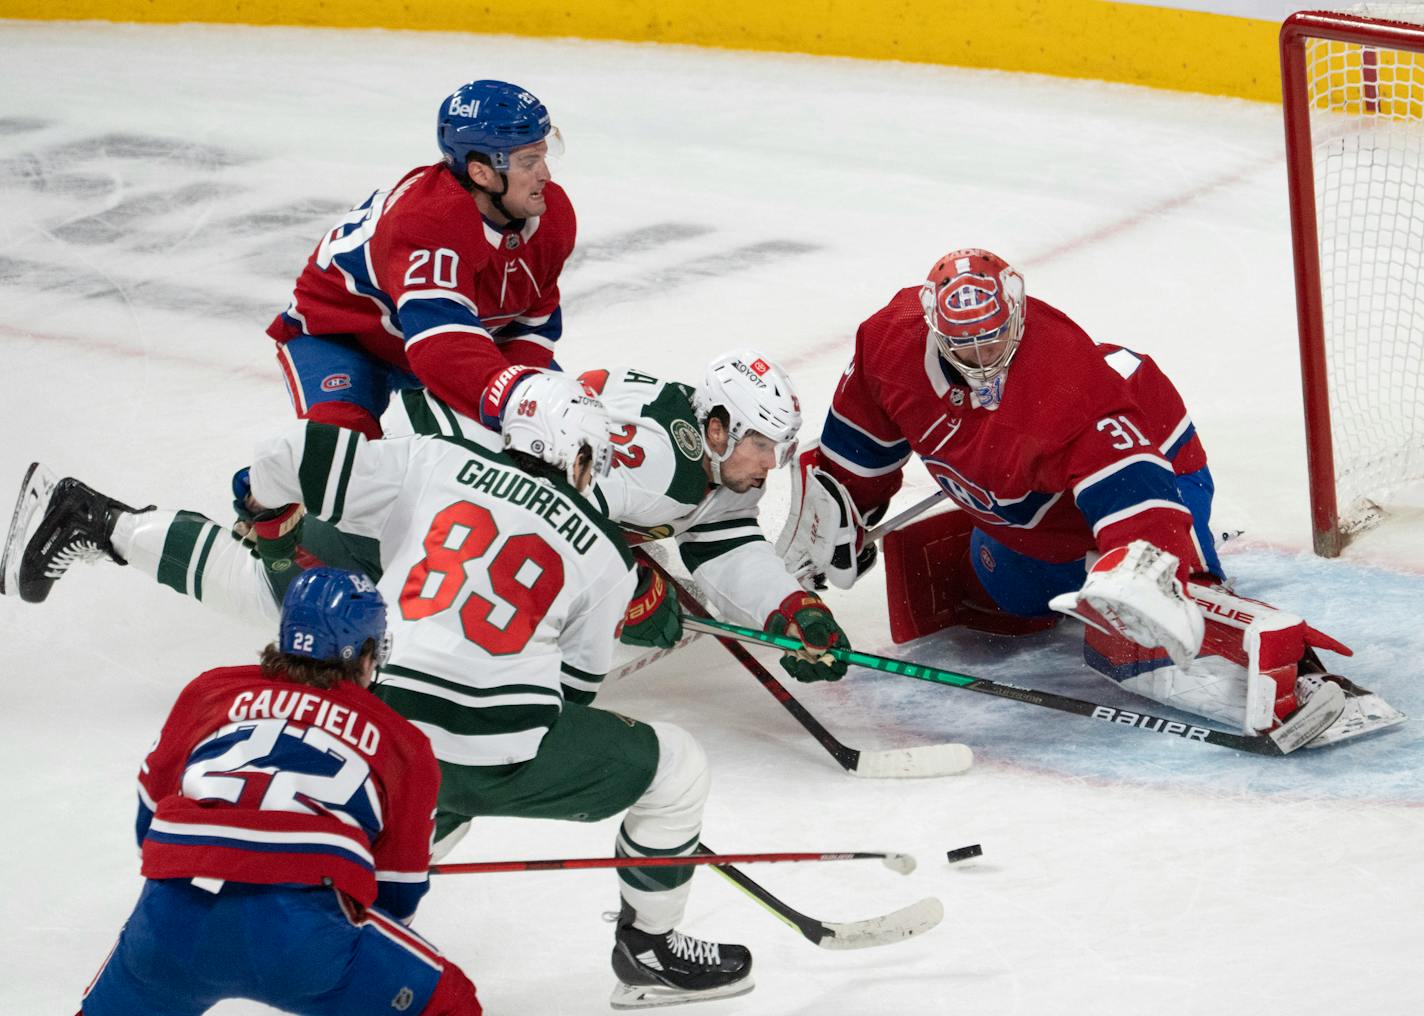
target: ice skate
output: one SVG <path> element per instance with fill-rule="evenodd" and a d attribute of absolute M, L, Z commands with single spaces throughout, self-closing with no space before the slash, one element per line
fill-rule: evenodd
<path fill-rule="evenodd" d="M 1310 748 L 1317 748 L 1368 734 L 1405 722 L 1407 716 L 1392 706 L 1378 695 L 1340 676 L 1321 672 L 1305 672 L 1298 677 L 1296 688 L 1297 698 L 1303 705 L 1325 681 L 1340 685 L 1345 697 L 1345 706 L 1339 717 L 1328 727 L 1304 746 Z"/>
<path fill-rule="evenodd" d="M 71 477 L 54 482 L 52 472 L 36 462 L 27 474 L 6 543 L 3 570 L 6 594 L 18 593 L 25 602 L 37 603 L 46 600 L 53 585 L 75 562 L 109 559 L 121 565 L 127 562 L 114 551 L 110 539 L 119 513 L 139 511 L 97 492 Z"/>
<path fill-rule="evenodd" d="M 619 981 L 610 1000 L 612 1008 L 622 1010 L 646 1008 L 733 997 L 750 992 L 754 986 L 750 974 L 752 962 L 750 951 L 741 945 L 707 942 L 673 930 L 662 934 L 647 933 L 633 927 L 633 910 L 625 903 L 619 917 L 611 964 Z"/>

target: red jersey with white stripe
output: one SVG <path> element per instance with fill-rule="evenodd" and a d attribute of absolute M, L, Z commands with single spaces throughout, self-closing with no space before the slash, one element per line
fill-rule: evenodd
<path fill-rule="evenodd" d="M 365 906 L 379 902 L 400 918 L 410 914 L 427 886 L 439 771 L 427 740 L 416 728 L 369 692 L 346 680 L 327 690 L 264 676 L 257 665 L 207 671 L 184 688 L 139 775 L 139 829 L 145 877 L 158 879 L 203 877 L 244 883 L 332 885 Z"/>
<path fill-rule="evenodd" d="M 468 416 L 479 418 L 479 396 L 493 375 L 510 364 L 548 367 L 561 331 L 559 275 L 574 246 L 577 223 L 567 194 L 554 182 L 545 184 L 546 214 L 499 228 L 483 217 L 473 197 L 441 163 L 412 170 L 392 189 L 374 193 L 326 234 L 297 280 L 291 304 L 267 329 L 270 336 L 282 343 L 302 334 L 351 337 L 373 356 L 412 373 L 437 396 Z"/>
<path fill-rule="evenodd" d="M 863 512 L 887 503 L 900 485 L 903 465 L 917 453 L 936 482 L 990 535 L 1018 552 L 1049 562 L 1067 562 L 1141 538 L 1178 556 L 1184 573 L 1204 568 L 1192 529 L 1192 516 L 1177 492 L 1175 476 L 1204 468 L 1207 459 L 1179 394 L 1151 359 L 1121 347 L 1095 344 L 1071 319 L 1044 302 L 1027 298 L 1023 340 L 998 389 L 978 392 L 948 370 L 926 326 L 916 286 L 903 290 L 858 329 L 854 356 L 835 393 L 821 439 L 820 465 L 843 482 Z"/>

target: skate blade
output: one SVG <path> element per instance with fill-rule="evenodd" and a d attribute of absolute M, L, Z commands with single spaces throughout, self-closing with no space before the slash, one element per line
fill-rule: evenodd
<path fill-rule="evenodd" d="M 1308 743 L 1306 748 L 1317 748 L 1367 735 L 1405 722 L 1408 717 L 1374 693 L 1357 689 L 1355 693 L 1346 692 L 1345 707 L 1338 719 Z"/>
<path fill-rule="evenodd" d="M 661 985 L 629 985 L 617 982 L 610 1000 L 610 1006 L 616 1010 L 629 1010 L 661 1007 L 735 997 L 749 993 L 755 987 L 753 977 L 749 976 L 721 987 L 701 990 L 687 990 Z"/>
<path fill-rule="evenodd" d="M 22 481 L 14 512 L 0 561 L 0 595 L 18 595 L 20 565 L 31 528 L 31 522 L 48 504 L 58 480 L 55 474 L 41 463 L 31 464 Z"/>

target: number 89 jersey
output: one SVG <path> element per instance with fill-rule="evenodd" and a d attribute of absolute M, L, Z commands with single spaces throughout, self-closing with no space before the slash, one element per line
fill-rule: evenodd
<path fill-rule="evenodd" d="M 610 667 L 617 628 L 636 585 L 630 555 L 619 531 L 563 479 L 530 476 L 507 457 L 468 440 L 428 436 L 370 441 L 350 430 L 306 423 L 260 449 L 251 471 L 253 495 L 263 504 L 304 503 L 309 511 L 337 525 L 348 539 L 374 541 L 383 572 L 378 585 L 387 602 L 393 648 L 375 691 L 428 736 L 439 760 L 462 765 L 508 764 L 532 759 L 566 699 L 588 703 Z"/>

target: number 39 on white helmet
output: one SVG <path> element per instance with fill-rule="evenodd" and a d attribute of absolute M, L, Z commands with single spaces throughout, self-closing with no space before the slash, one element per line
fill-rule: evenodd
<path fill-rule="evenodd" d="M 591 456 L 592 479 L 608 476 L 612 458 L 612 421 L 602 402 L 588 393 L 580 382 L 567 375 L 551 372 L 541 372 L 519 383 L 502 426 L 503 448 L 528 454 L 562 470 L 571 485 L 577 487 L 580 451 L 587 446 Z"/>
<path fill-rule="evenodd" d="M 751 432 L 758 432 L 775 444 L 777 467 L 783 466 L 794 459 L 802 420 L 799 400 L 786 373 L 768 358 L 750 349 L 740 349 L 719 356 L 708 364 L 701 384 L 694 393 L 694 407 L 699 424 L 705 429 L 708 418 L 719 406 L 727 413 L 728 445 L 720 456 L 710 448 L 706 449 L 715 473 L 732 454 L 739 440 Z"/>

